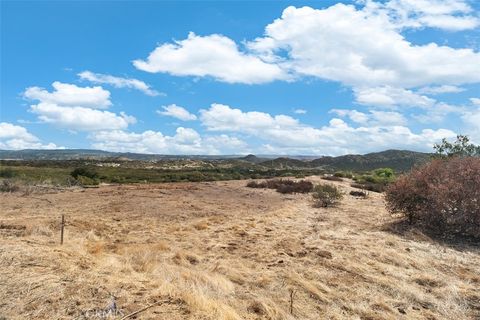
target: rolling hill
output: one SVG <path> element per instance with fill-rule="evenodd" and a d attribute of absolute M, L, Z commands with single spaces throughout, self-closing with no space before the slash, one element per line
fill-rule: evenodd
<path fill-rule="evenodd" d="M 232 160 L 270 169 L 310 169 L 341 170 L 366 171 L 377 168 L 386 167 L 392 168 L 396 171 L 405 171 L 416 165 L 426 162 L 431 158 L 431 154 L 404 150 L 390 150 L 362 155 L 346 155 L 334 157 L 328 156 L 321 157 L 311 160 L 305 157 L 281 157 L 246 155 L 248 156 L 241 157 L 230 155 L 215 156 L 201 155 L 165 155 L 110 152 L 98 150 L 80 149 L 67 149 L 63 150 L 20 150 L 16 151 L 8 150 L 0 150 L 0 160 L 25 160 L 29 161 L 46 160 L 78 160 L 82 159 L 91 160 L 156 161 L 177 160 L 181 159 L 226 161 Z"/>

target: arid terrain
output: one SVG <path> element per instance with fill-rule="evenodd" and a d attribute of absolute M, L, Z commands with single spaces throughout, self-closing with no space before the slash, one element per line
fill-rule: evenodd
<path fill-rule="evenodd" d="M 480 319 L 480 251 L 478 246 L 435 241 L 415 230 L 395 232 L 398 219 L 385 211 L 382 194 L 370 193 L 368 200 L 349 196 L 349 182 L 334 182 L 347 193 L 337 208 L 313 208 L 310 195 L 282 195 L 273 190 L 245 188 L 246 181 L 120 185 L 29 194 L 7 193 L 0 194 L 0 319 L 102 319 L 110 309 L 110 319 L 118 319 L 146 307 L 151 307 L 129 318 L 144 319 Z M 66 216 L 65 241 L 60 245 L 60 216 Z M 115 300 L 116 310 L 106 307 Z M 311 181 L 322 182 L 318 177 L 309 177 Z"/>

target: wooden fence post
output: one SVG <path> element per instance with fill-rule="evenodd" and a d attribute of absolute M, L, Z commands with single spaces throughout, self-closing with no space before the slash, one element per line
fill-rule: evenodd
<path fill-rule="evenodd" d="M 64 214 L 62 214 L 61 227 L 61 245 L 63 245 L 64 237 L 64 229 L 65 223 Z"/>

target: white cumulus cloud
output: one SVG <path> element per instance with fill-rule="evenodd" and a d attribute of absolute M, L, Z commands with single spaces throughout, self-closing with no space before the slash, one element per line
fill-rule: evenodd
<path fill-rule="evenodd" d="M 80 106 L 92 108 L 107 108 L 112 105 L 110 98 L 110 92 L 99 86 L 91 87 L 79 87 L 73 84 L 68 84 L 55 81 L 52 85 L 54 92 L 49 92 L 43 88 L 37 87 L 36 86 L 27 88 L 24 93 L 25 97 L 31 100 L 38 100 L 46 103 L 67 106 Z"/>
<path fill-rule="evenodd" d="M 196 115 L 195 115 L 191 113 L 183 107 L 179 106 L 175 104 L 170 104 L 172 105 L 162 106 L 163 111 L 157 110 L 156 112 L 161 115 L 173 117 L 183 121 L 188 121 L 195 120 L 197 119 Z"/>
<path fill-rule="evenodd" d="M 480 53 L 471 49 L 454 48 L 434 43 L 416 45 L 407 40 L 401 32 L 403 28 L 439 27 L 456 30 L 477 27 L 479 21 L 465 1 L 392 0 L 385 2 L 365 1 L 365 5 L 358 7 L 341 3 L 322 9 L 287 7 L 281 16 L 265 27 L 264 35 L 247 43 L 243 50 L 230 38 L 217 34 L 200 36 L 190 33 L 186 39 L 160 45 L 144 60 L 138 59 L 133 62 L 138 69 L 150 72 L 161 72 L 179 76 L 212 77 L 216 80 L 231 83 L 259 84 L 279 80 L 293 81 L 307 76 L 336 81 L 355 87 L 369 87 L 390 86 L 400 88 L 411 88 L 434 85 L 456 85 L 480 82 Z"/>
<path fill-rule="evenodd" d="M 77 75 L 83 80 L 89 81 L 93 83 L 102 84 L 108 84 L 113 86 L 117 88 L 132 88 L 140 91 L 150 96 L 166 95 L 151 88 L 151 86 L 144 82 L 138 79 L 118 77 L 106 74 L 94 73 L 90 71 L 83 71 Z"/>
<path fill-rule="evenodd" d="M 407 125 L 407 119 L 401 113 L 397 112 L 389 111 L 371 110 L 367 113 L 361 112 L 353 109 L 333 109 L 329 112 L 336 114 L 341 117 L 346 117 L 357 124 L 373 126 L 400 125 Z"/>
<path fill-rule="evenodd" d="M 164 44 L 159 46 L 151 52 L 146 60 L 134 60 L 134 66 L 138 69 L 153 73 L 163 72 L 179 76 L 198 76 L 200 77 L 209 76 L 221 81 L 229 83 L 238 83 L 255 84 L 269 82 L 278 79 L 284 79 L 286 76 L 278 66 L 266 63 L 256 56 L 240 51 L 236 43 L 227 37 L 217 34 L 202 37 L 190 32 L 187 39 Z"/>
<path fill-rule="evenodd" d="M 432 86 L 420 88 L 420 89 L 416 91 L 420 94 L 425 94 L 434 95 L 448 93 L 457 93 L 465 91 L 465 89 L 457 86 L 447 85 L 443 85 L 441 86 Z"/>
<path fill-rule="evenodd" d="M 5 122 L 0 122 L 0 149 L 11 149 L 15 150 L 26 149 L 56 149 L 61 148 L 52 143 L 43 144 L 38 137 L 32 134 L 24 127 Z"/>
<path fill-rule="evenodd" d="M 427 27 L 443 29 L 451 31 L 457 31 L 473 29 L 480 25 L 480 19 L 474 14 L 471 6 L 464 0 L 391 0 L 384 3 L 376 2 L 369 0 L 366 5 L 366 10 L 376 14 L 383 14 L 388 15 L 392 23 L 399 28 L 416 28 Z"/>
<path fill-rule="evenodd" d="M 354 91 L 355 97 L 357 102 L 364 105 L 382 107 L 395 107 L 400 106 L 409 107 L 430 108 L 435 104 L 436 100 L 423 95 L 421 95 L 410 90 L 388 86 L 382 86 L 380 87 L 355 88 Z"/>
<path fill-rule="evenodd" d="M 109 111 L 97 110 L 111 106 L 110 98 L 110 92 L 100 87 L 81 87 L 71 84 L 66 84 L 58 82 L 53 82 L 54 92 L 49 92 L 44 89 L 36 87 L 27 88 L 24 94 L 26 98 L 39 101 L 39 103 L 30 105 L 30 111 L 38 116 L 39 121 L 74 131 L 86 131 L 126 129 L 128 125 L 136 122 L 135 118 L 124 113 L 117 114 Z"/>
<path fill-rule="evenodd" d="M 377 14 L 369 10 L 356 9 L 353 5 L 346 5 L 340 3 L 324 9 L 302 8 L 289 7 L 284 10 L 281 17 L 266 27 L 264 36 L 249 43 L 249 47 L 265 59 L 274 61 L 284 69 L 301 76 L 311 76 L 336 81 L 356 87 L 375 87 L 387 85 L 394 87 L 408 88 L 433 84 L 458 84 L 480 82 L 480 54 L 470 49 L 456 49 L 431 43 L 423 45 L 415 45 L 405 39 L 387 15 Z"/>
<path fill-rule="evenodd" d="M 338 155 L 348 153 L 361 153 L 384 150 L 390 148 L 430 151 L 433 144 L 445 137 L 454 137 L 456 133 L 447 129 L 424 129 L 417 133 L 412 132 L 405 124 L 405 120 L 401 114 L 394 112 L 372 111 L 368 114 L 356 111 L 349 112 L 340 109 L 333 111 L 343 117 L 348 116 L 358 125 L 353 126 L 338 118 L 332 118 L 327 126 L 315 127 L 304 124 L 293 118 L 285 115 L 277 115 L 273 116 L 267 113 L 254 111 L 247 112 L 221 104 L 212 104 L 209 109 L 200 110 L 200 120 L 208 131 L 227 132 L 246 135 L 264 143 L 256 152 L 261 152 L 285 154 L 317 154 Z"/>
<path fill-rule="evenodd" d="M 53 124 L 60 127 L 76 131 L 76 130 L 83 131 L 126 129 L 128 125 L 136 123 L 136 119 L 121 112 L 119 115 L 112 112 L 93 109 L 82 107 L 65 107 L 47 103 L 40 103 L 36 105 L 31 105 L 30 111 L 38 115 L 38 119 L 43 122 Z"/>
<path fill-rule="evenodd" d="M 243 141 L 235 137 L 231 137 L 225 134 L 213 136 L 201 137 L 199 133 L 190 128 L 178 127 L 174 135 L 170 136 L 162 134 L 161 132 L 149 130 L 141 133 L 137 133 L 118 130 L 110 131 L 101 131 L 90 134 L 90 138 L 93 142 L 92 146 L 97 149 L 116 151 L 145 153 L 168 154 L 236 154 L 247 153 L 247 144 Z"/>

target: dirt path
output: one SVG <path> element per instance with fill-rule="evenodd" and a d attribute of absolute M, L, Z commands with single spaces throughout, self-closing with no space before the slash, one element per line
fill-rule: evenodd
<path fill-rule="evenodd" d="M 381 195 L 372 193 L 368 199 L 358 199 L 347 195 L 339 207 L 326 209 L 313 208 L 308 195 L 281 195 L 271 190 L 247 189 L 243 180 L 230 182 L 109 186 L 77 191 L 29 196 L 14 194 L 0 194 L 0 315 L 9 319 L 99 319 L 114 294 L 118 308 L 116 318 L 158 301 L 162 303 L 141 313 L 138 319 L 475 319 L 480 317 L 480 252 L 474 248 L 451 248 L 437 244 L 418 234 L 402 237 L 386 231 L 384 226 L 394 220 L 385 212 Z M 58 246 L 59 213 L 67 214 L 66 244 Z M 348 193 L 350 187 L 345 183 L 336 183 Z"/>

